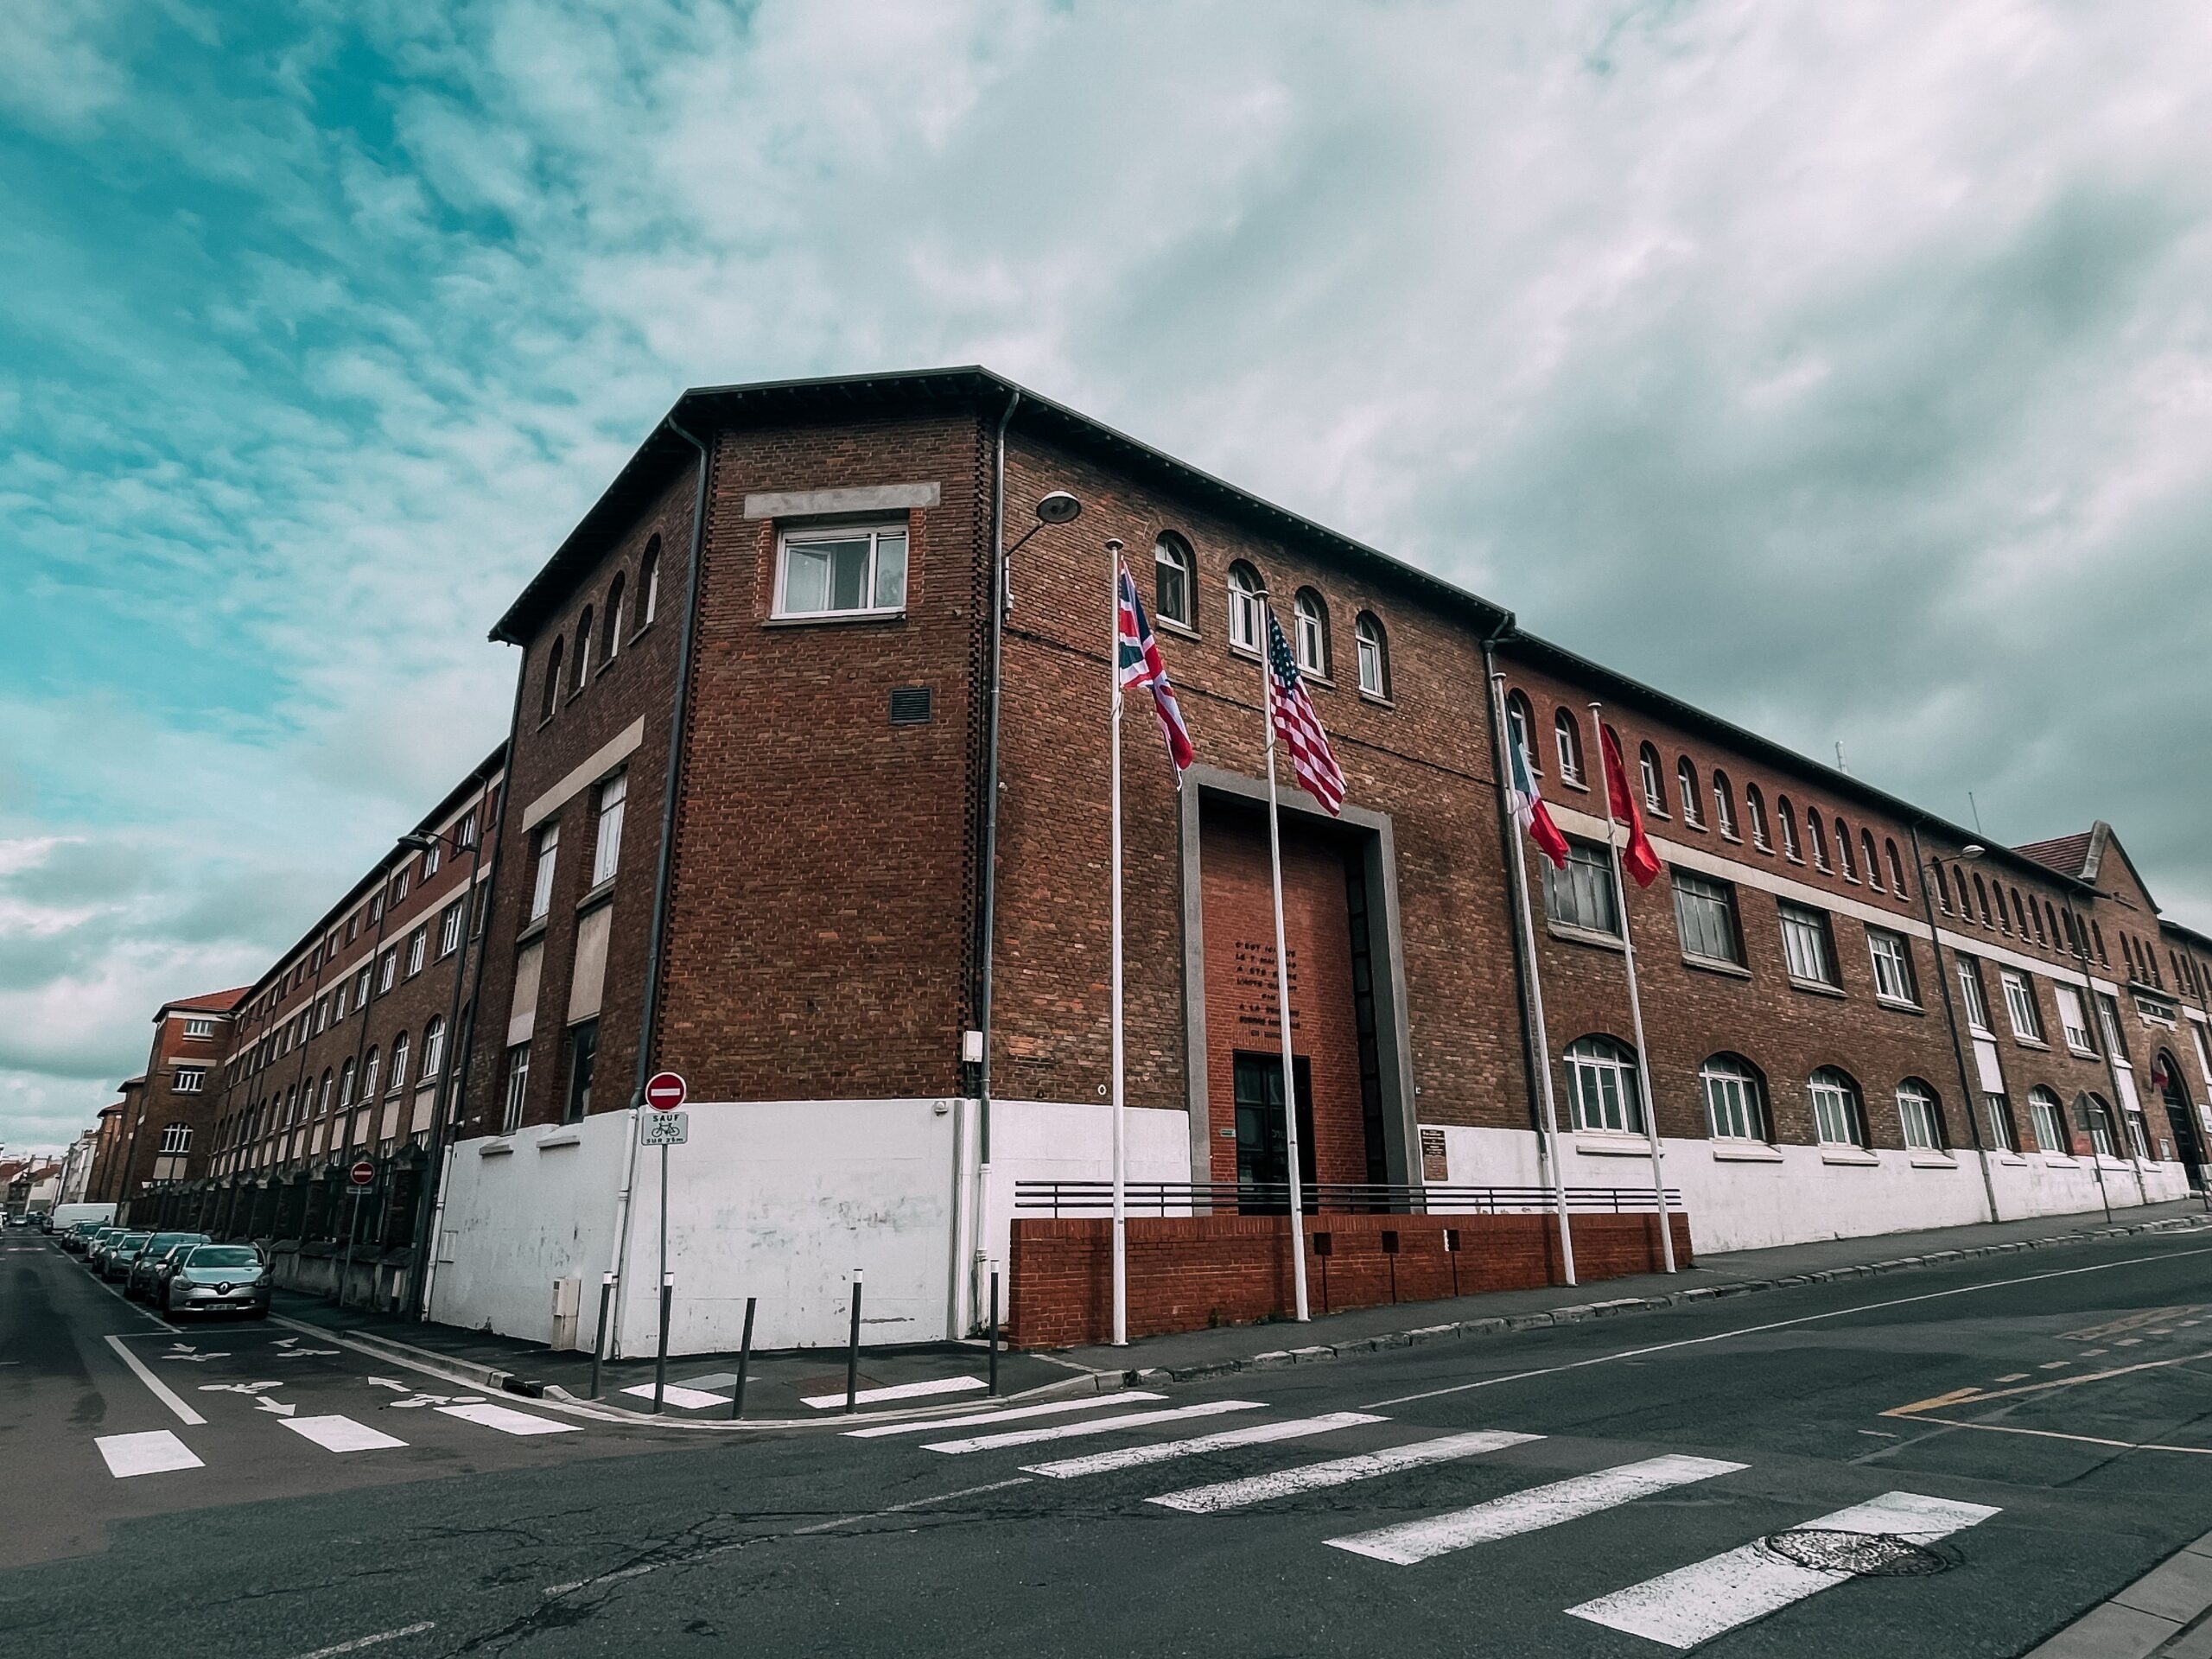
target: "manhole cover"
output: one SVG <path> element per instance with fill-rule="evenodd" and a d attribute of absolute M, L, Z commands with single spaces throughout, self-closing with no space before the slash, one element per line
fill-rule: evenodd
<path fill-rule="evenodd" d="M 1951 1557 L 1938 1549 L 1893 1535 L 1803 1527 L 1775 1533 L 1764 1541 L 1766 1548 L 1782 1559 L 1806 1567 L 1861 1576 L 1924 1576 L 1941 1573 L 1955 1564 Z"/>

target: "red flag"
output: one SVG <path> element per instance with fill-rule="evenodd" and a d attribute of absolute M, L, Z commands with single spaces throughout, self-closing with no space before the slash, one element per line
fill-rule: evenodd
<path fill-rule="evenodd" d="M 1623 855 L 1624 866 L 1640 887 L 1648 887 L 1663 868 L 1646 835 L 1641 808 L 1630 788 L 1617 734 L 1610 726 L 1601 728 L 1601 743 L 1611 817 L 1629 826 L 1629 840 Z"/>

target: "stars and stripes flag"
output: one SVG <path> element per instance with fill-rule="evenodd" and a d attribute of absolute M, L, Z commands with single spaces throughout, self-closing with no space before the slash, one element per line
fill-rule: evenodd
<path fill-rule="evenodd" d="M 1117 683 L 1123 693 L 1141 688 L 1149 690 L 1179 787 L 1182 773 L 1195 762 L 1194 749 L 1177 699 L 1126 560 L 1119 562 L 1116 635 Z"/>
<path fill-rule="evenodd" d="M 1266 606 L 1270 719 L 1276 736 L 1289 753 L 1294 773 L 1300 785 L 1332 816 L 1340 812 L 1347 783 L 1306 690 L 1290 646 L 1270 605 Z"/>

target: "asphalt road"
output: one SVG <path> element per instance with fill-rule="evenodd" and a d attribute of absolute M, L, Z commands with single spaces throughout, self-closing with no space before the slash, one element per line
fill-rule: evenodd
<path fill-rule="evenodd" d="M 168 1333 L 94 1286 L 73 1260 L 26 1238 L 0 1248 L 0 1446 L 10 1478 L 0 1565 L 0 1651 L 249 1659 L 470 1654 L 1124 1655 L 1836 1656 L 1956 1659 L 2018 1655 L 2212 1525 L 2212 1234 L 2130 1236 L 1489 1339 L 1419 1347 L 965 1425 L 739 1440 L 626 1427 L 512 1436 L 397 1395 L 352 1352 L 281 1357 L 287 1330 Z M 171 1429 L 200 1465 L 139 1476 L 110 1473 L 99 1437 Z M 333 1452 L 256 1402 L 264 1396 L 407 1442 Z M 114 1353 L 113 1334 L 207 1422 L 184 1425 Z"/>

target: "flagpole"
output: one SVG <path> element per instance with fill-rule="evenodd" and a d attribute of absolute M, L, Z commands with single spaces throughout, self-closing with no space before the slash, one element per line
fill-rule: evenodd
<path fill-rule="evenodd" d="M 1606 836 L 1616 900 L 1619 909 L 1637 1060 L 1637 1076 L 1648 1141 L 1665 1272 L 1672 1274 L 1677 1271 L 1662 1160 L 1662 1154 L 1652 1093 L 1649 1084 L 1648 1054 L 1641 1006 L 1631 925 L 1611 796 L 1611 779 L 1606 779 Z M 1599 749 L 1601 772 L 1612 766 L 1605 745 L 1600 704 L 1593 700 L 1590 705 Z M 1620 765 L 1621 785 L 1624 792 L 1629 787 L 1624 753 Z M 1692 804 L 1684 802 L 1686 818 Z"/>
<path fill-rule="evenodd" d="M 1266 655 L 1274 630 L 1271 601 L 1262 598 L 1270 626 L 1261 643 L 1271 877 L 1285 1116 L 1291 1249 L 1295 1318 L 1300 1323 L 1311 1320 L 1304 1250 L 1303 1205 L 1297 1120 L 1297 1093 L 1294 1071 L 1281 874 L 1273 699 L 1273 674 Z"/>
<path fill-rule="evenodd" d="M 1122 542 L 1110 538 L 1105 545 L 1111 562 L 1109 664 L 1111 687 L 1109 785 L 1110 815 L 1109 862 L 1111 934 L 1110 956 L 1110 1114 L 1112 1206 L 1112 1344 L 1123 1347 L 1128 1342 L 1126 1225 L 1125 1049 L 1123 1015 L 1123 951 L 1121 743 L 1123 703 L 1120 667 Z"/>
<path fill-rule="evenodd" d="M 1516 824 L 1511 836 L 1511 876 L 1519 906 L 1523 946 L 1528 964 L 1530 1011 L 1535 1031 L 1537 1070 L 1543 1119 L 1545 1155 L 1550 1167 L 1566 1286 L 1573 1287 L 1578 1284 L 1567 1201 L 1547 1029 L 1533 922 L 1533 915 L 1521 835 Z M 1511 725 L 1503 710 L 1504 676 L 1492 675 L 1492 696 L 1497 729 L 1510 741 Z"/>

